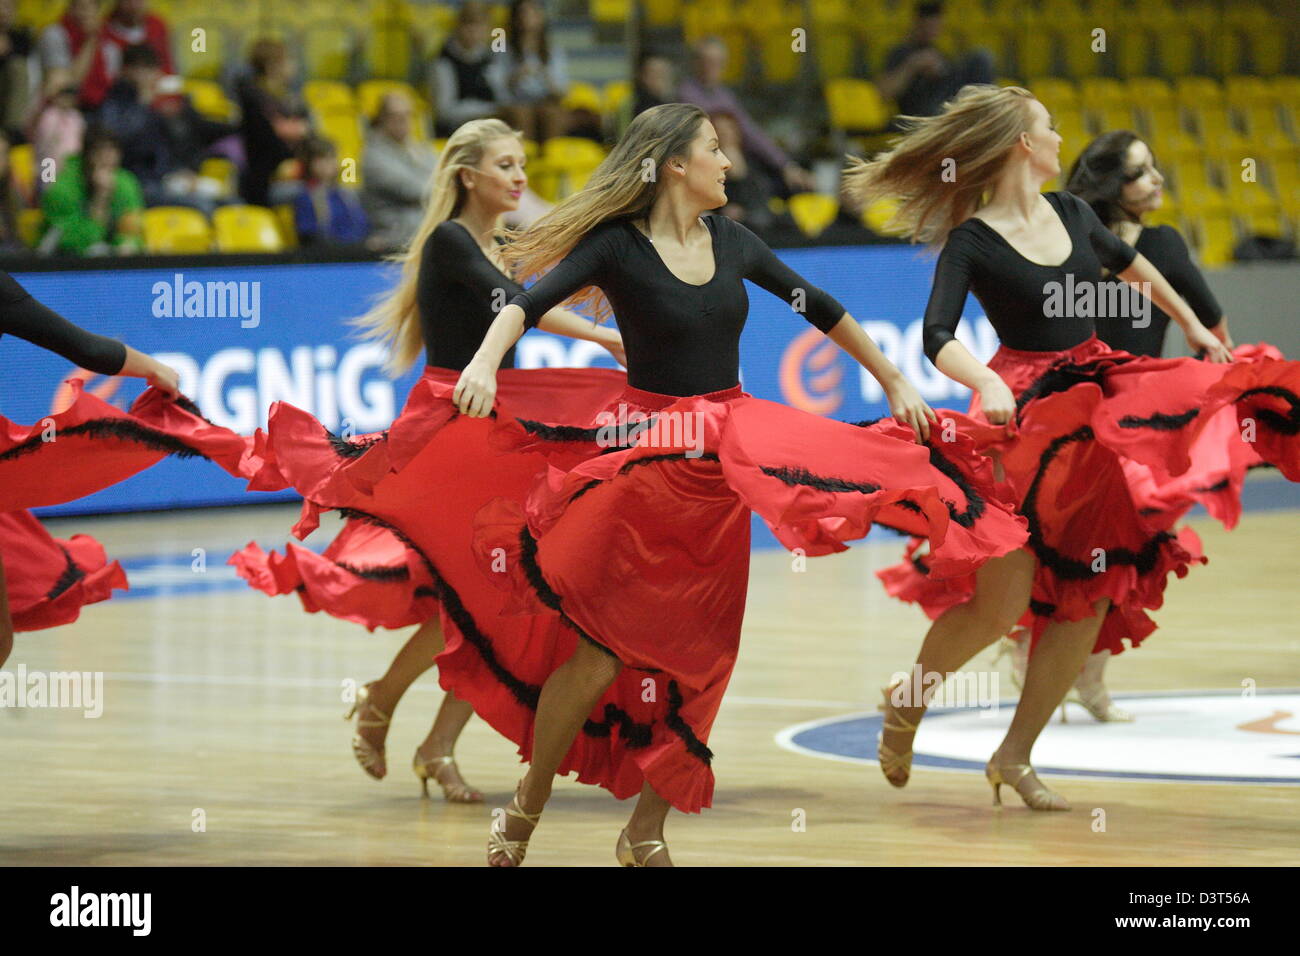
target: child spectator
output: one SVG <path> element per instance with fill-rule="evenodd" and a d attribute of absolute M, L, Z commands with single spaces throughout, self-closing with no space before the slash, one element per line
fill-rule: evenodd
<path fill-rule="evenodd" d="M 81 151 L 86 125 L 84 117 L 76 105 L 78 91 L 72 79 L 71 70 L 57 67 L 47 73 L 42 104 L 35 116 L 30 133 L 36 165 L 36 191 L 41 192 L 53 179 L 53 175 L 61 171 L 67 158 Z"/>
<path fill-rule="evenodd" d="M 358 199 L 352 191 L 343 189 L 338 183 L 340 166 L 335 146 L 331 141 L 318 137 L 310 137 L 303 143 L 302 158 L 305 187 L 294 200 L 294 217 L 300 243 L 304 245 L 350 245 L 364 243 L 369 231 L 369 223 Z"/>
<path fill-rule="evenodd" d="M 63 170 L 43 193 L 41 203 L 45 216 L 47 233 L 57 231 L 56 247 L 59 251 L 82 255 L 124 254 L 138 251 L 141 246 L 143 199 L 138 182 L 132 174 L 121 168 L 121 148 L 111 133 L 99 126 L 87 131 L 82 153 L 67 158 Z"/>

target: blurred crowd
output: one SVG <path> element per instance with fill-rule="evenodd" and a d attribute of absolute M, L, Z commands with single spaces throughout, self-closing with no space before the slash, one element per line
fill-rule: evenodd
<path fill-rule="evenodd" d="M 292 48 L 278 37 L 251 38 L 244 56 L 222 66 L 221 84 L 232 108 L 228 117 L 197 108 L 175 68 L 171 25 L 147 0 L 67 0 L 62 16 L 37 32 L 15 25 L 15 0 L 0 0 L 0 249 L 83 255 L 135 252 L 143 248 L 142 211 L 149 207 L 190 207 L 210 218 L 222 205 L 243 204 L 285 210 L 299 244 L 361 246 L 375 251 L 399 248 L 418 223 L 439 140 L 467 120 L 496 115 L 542 149 L 551 140 L 584 139 L 607 146 L 637 113 L 660 102 L 691 101 L 709 113 L 730 160 L 727 214 L 762 232 L 793 227 L 781 200 L 816 189 L 814 174 L 765 132 L 737 93 L 723 81 L 729 48 L 714 36 L 697 39 L 684 59 L 666 50 L 642 49 L 625 96 L 615 111 L 571 97 L 564 51 L 555 43 L 540 0 L 512 0 L 503 38 L 493 31 L 493 10 L 477 0 L 462 3 L 446 39 L 427 64 L 429 117 L 420 96 L 396 90 L 380 96 L 366 116 L 361 140 L 351 149 L 326 128 L 304 94 L 304 80 Z M 941 3 L 918 3 L 910 36 L 889 53 L 877 86 L 907 114 L 932 115 L 962 84 L 994 80 L 992 56 L 977 51 L 958 61 L 946 58 L 937 45 L 944 23 Z M 547 200 L 531 192 L 520 216 L 524 222 L 548 208 Z M 24 209 L 41 211 L 33 234 L 23 235 Z M 22 168 L 10 159 L 12 148 L 24 146 Z"/>

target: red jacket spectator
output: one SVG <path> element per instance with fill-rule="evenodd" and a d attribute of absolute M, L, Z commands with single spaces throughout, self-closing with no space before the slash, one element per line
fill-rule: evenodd
<path fill-rule="evenodd" d="M 88 108 L 96 108 L 101 104 L 121 68 L 122 54 L 126 47 L 137 44 L 147 44 L 157 53 L 164 74 L 173 74 L 174 70 L 166 22 L 158 15 L 148 12 L 148 0 L 119 0 L 112 13 L 101 28 L 97 49 L 81 90 L 81 104 Z"/>

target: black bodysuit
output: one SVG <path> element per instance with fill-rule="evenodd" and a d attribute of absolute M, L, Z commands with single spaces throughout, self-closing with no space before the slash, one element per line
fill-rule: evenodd
<path fill-rule="evenodd" d="M 11 334 L 64 357 L 80 367 L 100 374 L 117 375 L 126 362 L 126 347 L 119 341 L 81 329 L 35 299 L 6 272 L 0 270 L 0 335 Z"/>
<path fill-rule="evenodd" d="M 1092 316 L 1048 316 L 1046 307 L 1050 293 L 1048 285 L 1055 282 L 1068 291 L 1067 274 L 1072 274 L 1072 285 L 1101 282 L 1103 264 L 1113 275 L 1126 270 L 1137 252 L 1104 227 L 1092 208 L 1067 191 L 1044 194 L 1063 222 L 1073 245 L 1066 261 L 1053 267 L 1032 263 L 1013 248 L 996 230 L 978 218 L 968 219 L 951 232 L 938 261 L 924 320 L 923 333 L 924 352 L 933 362 L 941 348 L 954 338 L 968 291 L 973 292 L 1005 347 L 1027 351 L 1062 351 L 1084 342 L 1095 333 Z"/>
<path fill-rule="evenodd" d="M 1142 229 L 1135 245 L 1136 251 L 1146 257 L 1188 304 L 1204 326 L 1210 330 L 1222 321 L 1223 313 L 1199 270 L 1192 261 L 1186 244 L 1180 233 L 1170 225 Z M 1170 316 L 1152 303 L 1150 325 L 1146 328 L 1135 328 L 1131 319 L 1120 317 L 1099 317 L 1097 321 L 1097 336 L 1109 346 L 1135 354 L 1160 357 Z"/>
<path fill-rule="evenodd" d="M 749 312 L 745 278 L 802 310 L 806 320 L 828 333 L 846 313 L 842 305 L 827 293 L 803 280 L 747 228 L 725 217 L 709 215 L 703 218 L 711 233 L 715 270 L 711 280 L 698 286 L 680 280 L 668 269 L 649 239 L 628 220 L 607 221 L 589 232 L 553 269 L 510 302 L 525 310 L 525 328 L 534 326 L 539 318 L 573 293 L 590 285 L 601 289 L 609 301 L 626 345 L 629 384 L 635 388 L 676 396 L 704 394 L 736 386 L 739 379 L 739 339 Z"/>
<path fill-rule="evenodd" d="M 459 223 L 449 220 L 439 224 L 430 235 L 422 249 L 417 284 L 417 302 L 428 365 L 462 371 L 476 353 L 495 316 L 523 287 L 505 275 L 489 260 L 468 230 Z M 515 351 L 513 347 L 503 357 L 500 368 L 514 367 Z"/>

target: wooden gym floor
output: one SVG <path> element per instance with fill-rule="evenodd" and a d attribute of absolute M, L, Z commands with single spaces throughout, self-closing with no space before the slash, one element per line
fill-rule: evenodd
<path fill-rule="evenodd" d="M 7 669 L 103 671 L 106 699 L 102 717 L 87 720 L 79 710 L 11 709 L 0 713 L 5 812 L 0 820 L 0 865 L 482 865 L 491 809 L 503 806 L 521 772 L 512 745 L 475 719 L 456 751 L 464 774 L 489 800 L 475 807 L 422 799 L 408 763 L 442 696 L 432 671 L 416 683 L 396 714 L 388 741 L 389 777 L 375 783 L 353 763 L 340 695 L 341 681 L 378 677 L 407 633 L 375 632 L 302 611 L 295 597 L 269 599 L 244 587 L 188 588 L 191 549 L 206 548 L 212 581 L 230 575 L 224 557 L 251 538 L 280 549 L 297 506 L 258 506 L 237 509 L 50 521 L 54 534 L 94 533 L 119 560 L 169 554 L 175 569 L 134 574 L 138 585 L 178 583 L 179 591 L 115 600 L 88 608 L 72 627 L 19 636 Z M 784 550 L 755 552 L 741 659 L 710 742 L 717 781 L 714 807 L 696 818 L 673 814 L 667 833 L 677 865 L 1092 865 L 1292 865 L 1300 837 L 1296 786 L 1175 783 L 1063 776 L 1045 778 L 1076 806 L 1071 813 L 1030 813 L 1014 796 L 997 812 L 980 774 L 918 767 L 906 790 L 892 790 L 875 767 L 808 756 L 779 747 L 773 737 L 790 725 L 872 709 L 887 675 L 909 666 L 926 625 L 920 612 L 887 599 L 871 573 L 899 558 L 900 541 L 888 536 L 794 571 Z M 1209 520 L 1194 520 L 1212 563 L 1170 585 L 1158 632 L 1145 647 L 1111 662 L 1108 679 L 1114 692 L 1236 689 L 1247 676 L 1263 688 L 1300 687 L 1300 603 L 1295 584 L 1300 561 L 1300 511 L 1250 512 L 1230 535 Z M 529 865 L 614 865 L 614 842 L 628 811 L 604 791 L 561 779 L 529 850 Z M 1117 740 L 1134 725 L 1091 725 Z M 1093 828 L 1097 807 L 1106 810 L 1106 831 Z M 805 814 L 805 829 L 791 826 L 797 810 Z"/>

